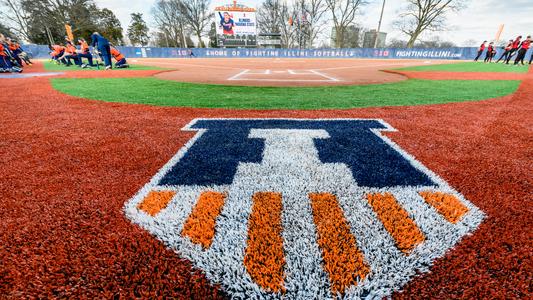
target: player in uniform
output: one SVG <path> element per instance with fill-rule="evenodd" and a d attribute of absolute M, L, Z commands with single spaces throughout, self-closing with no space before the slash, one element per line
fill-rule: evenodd
<path fill-rule="evenodd" d="M 19 44 L 13 41 L 9 38 L 7 38 L 7 41 L 10 52 L 11 51 L 13 58 L 21 68 L 23 66 L 22 61 L 22 60 L 19 56 L 22 52 L 22 50 Z"/>
<path fill-rule="evenodd" d="M 530 49 L 531 45 L 531 36 L 527 36 L 527 37 L 521 44 L 520 49 L 518 52 L 517 58 L 515 60 L 514 65 L 518 65 L 519 61 L 522 65 L 524 65 L 524 61 L 527 51 Z"/>
<path fill-rule="evenodd" d="M 501 56 L 497 61 L 496 63 L 498 63 L 503 59 L 504 62 L 508 60 L 507 59 L 509 56 L 511 52 L 511 50 L 513 46 L 513 40 L 509 40 L 508 44 L 506 45 L 504 49 L 504 53 Z"/>
<path fill-rule="evenodd" d="M 66 65 L 68 66 L 72 65 L 71 60 L 73 60 L 75 64 L 79 67 L 81 67 L 81 60 L 78 55 L 76 47 L 74 46 L 70 40 L 66 40 L 65 46 L 65 50 L 63 56 L 59 60 L 63 59 L 66 61 Z"/>
<path fill-rule="evenodd" d="M 521 40 L 522 36 L 518 36 L 513 42 L 511 51 L 510 52 L 506 61 L 506 64 L 510 64 L 509 63 L 512 57 L 518 50 L 520 46 L 521 42 Z"/>
<path fill-rule="evenodd" d="M 58 64 L 64 63 L 62 64 L 67 64 L 67 61 L 63 58 L 62 58 L 65 52 L 66 47 L 59 45 L 54 45 L 49 48 L 53 51 L 50 54 L 51 58 Z"/>
<path fill-rule="evenodd" d="M 480 46 L 478 50 L 478 52 L 476 58 L 475 57 L 474 61 L 478 61 L 479 57 L 480 58 L 484 51 L 485 50 L 487 41 L 484 41 Z"/>
<path fill-rule="evenodd" d="M 111 53 L 109 41 L 97 32 L 94 32 L 91 37 L 92 41 L 91 45 L 93 48 L 97 48 L 100 53 L 100 54 L 104 61 L 106 71 L 112 68 L 111 55 Z"/>
<path fill-rule="evenodd" d="M 82 64 L 82 67 L 88 67 L 86 66 L 94 67 L 92 54 L 90 53 L 90 49 L 88 43 L 82 38 L 78 38 L 78 43 L 80 47 L 78 54 L 80 61 L 82 61 L 82 58 L 86 58 L 88 60 L 88 64 Z"/>
<path fill-rule="evenodd" d="M 0 73 L 12 72 L 12 66 L 10 61 L 6 52 L 6 49 L 2 43 L 0 43 Z"/>
<path fill-rule="evenodd" d="M 485 63 L 491 63 L 494 56 L 495 56 L 496 52 L 494 45 L 494 42 L 490 42 L 487 51 L 486 56 L 484 60 Z"/>
<path fill-rule="evenodd" d="M 22 72 L 22 68 L 19 68 L 13 65 L 11 61 L 10 54 L 9 46 L 5 37 L 0 32 L 0 73 L 13 72 Z"/>
<path fill-rule="evenodd" d="M 116 68 L 128 68 L 129 66 L 127 63 L 126 58 L 113 46 L 110 47 L 111 56 L 116 60 L 115 67 Z"/>

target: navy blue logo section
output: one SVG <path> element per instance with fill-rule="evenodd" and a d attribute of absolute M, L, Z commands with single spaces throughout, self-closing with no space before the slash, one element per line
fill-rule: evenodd
<path fill-rule="evenodd" d="M 241 120 L 235 119 L 209 120 L 203 119 L 196 122 L 190 129 L 202 131 L 202 135 L 198 138 L 185 154 L 160 181 L 158 185 L 170 185 L 174 186 L 185 185 L 198 185 L 203 186 L 232 184 L 239 163 L 261 163 L 264 147 L 264 139 L 249 138 L 251 129 L 296 129 L 325 130 L 331 138 L 314 140 L 321 163 L 342 163 L 348 166 L 359 186 L 377 188 L 400 186 L 428 186 L 437 185 L 427 175 L 417 169 L 405 158 L 377 135 L 374 131 L 387 130 L 386 126 L 377 120 L 315 120 L 259 119 L 255 120 L 245 119 Z"/>

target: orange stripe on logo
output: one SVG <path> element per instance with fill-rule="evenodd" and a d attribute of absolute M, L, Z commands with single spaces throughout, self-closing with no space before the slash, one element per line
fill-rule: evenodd
<path fill-rule="evenodd" d="M 324 269 L 329 275 L 332 293 L 343 293 L 349 287 L 357 284 L 357 278 L 362 280 L 370 271 L 369 267 L 365 261 L 362 252 L 358 249 L 355 238 L 352 234 L 348 223 L 344 216 L 343 212 L 339 205 L 335 195 L 328 193 L 313 193 L 308 195 L 310 196 L 314 220 L 316 225 L 318 236 L 318 243 L 322 251 Z"/>
<path fill-rule="evenodd" d="M 152 217 L 159 213 L 162 209 L 166 208 L 166 207 L 173 197 L 174 197 L 175 193 L 174 191 L 151 191 L 143 200 L 138 206 L 138 210 L 139 209 L 152 216 Z"/>
<path fill-rule="evenodd" d="M 397 246 L 403 253 L 408 254 L 419 244 L 425 240 L 425 236 L 410 217 L 406 211 L 400 206 L 393 195 L 389 193 L 380 194 L 367 194 L 367 199 L 386 229 L 396 242 Z"/>
<path fill-rule="evenodd" d="M 215 235 L 215 230 L 216 220 L 222 209 L 226 196 L 225 194 L 211 191 L 201 193 L 197 203 L 185 223 L 181 234 L 190 238 L 193 243 L 201 245 L 205 249 L 209 248 Z"/>
<path fill-rule="evenodd" d="M 251 214 L 249 219 L 247 247 L 244 259 L 244 264 L 252 279 L 262 288 L 274 292 L 284 292 L 284 271 L 285 259 L 283 251 L 282 224 L 281 225 L 282 197 L 280 193 L 268 192 L 258 192 L 253 197 L 253 205 Z"/>
<path fill-rule="evenodd" d="M 458 222 L 469 210 L 456 196 L 450 194 L 446 194 L 441 192 L 436 192 L 426 191 L 418 193 L 425 199 L 425 201 L 429 204 L 435 208 L 445 219 L 454 224 Z"/>

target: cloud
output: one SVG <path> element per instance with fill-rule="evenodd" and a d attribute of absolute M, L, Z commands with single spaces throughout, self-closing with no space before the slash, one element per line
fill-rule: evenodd
<path fill-rule="evenodd" d="M 111 1 L 107 0 L 95 0 L 95 1 L 99 8 L 107 8 L 113 11 L 114 13 L 120 21 L 122 26 L 124 30 L 126 30 L 131 20 L 130 13 L 143 13 L 143 18 L 150 26 L 151 18 L 150 10 L 155 2 L 155 0 L 115 0 Z"/>
<path fill-rule="evenodd" d="M 533 0 L 471 0 L 465 9 L 455 14 L 449 14 L 448 18 L 449 30 L 441 33 L 430 33 L 425 36 L 438 35 L 443 39 L 449 40 L 459 45 L 465 40 L 474 39 L 489 39 L 494 36 L 500 24 L 505 24 L 504 38 L 520 35 L 533 34 L 533 19 L 531 13 L 533 9 Z M 156 0 L 95 0 L 99 7 L 111 9 L 117 16 L 121 22 L 123 29 L 126 30 L 130 22 L 130 14 L 138 12 L 143 13 L 145 20 L 149 26 L 153 25 L 150 11 Z M 407 38 L 393 28 L 392 23 L 397 18 L 404 1 L 400 0 L 386 1 L 386 6 L 383 18 L 382 31 L 389 32 L 389 38 Z M 367 28 L 376 28 L 381 10 L 382 0 L 373 0 L 361 10 L 362 15 L 358 19 L 358 23 Z M 259 0 L 244 0 L 238 2 L 253 7 L 257 7 L 263 2 Z M 232 3 L 232 0 L 212 1 L 211 7 Z"/>
<path fill-rule="evenodd" d="M 477 0 L 473 6 L 480 9 L 484 9 L 480 12 L 484 13 L 493 14 L 499 15 L 503 11 L 505 11 L 505 14 L 510 15 L 513 13 L 523 12 L 525 10 L 532 8 L 533 5 L 531 0 L 515 0 L 507 1 L 495 0 L 481 1 Z M 531 13 L 531 10 L 528 12 Z"/>

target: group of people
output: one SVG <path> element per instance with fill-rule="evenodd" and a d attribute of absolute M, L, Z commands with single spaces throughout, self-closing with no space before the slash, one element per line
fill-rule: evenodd
<path fill-rule="evenodd" d="M 514 65 L 518 65 L 520 62 L 523 66 L 525 63 L 526 55 L 531 47 L 532 39 L 529 35 L 526 39 L 522 40 L 522 36 L 518 36 L 515 40 L 510 39 L 504 48 L 503 46 L 504 51 L 496 63 L 502 61 L 508 65 L 515 54 L 517 55 L 514 61 Z M 487 41 L 484 41 L 479 48 L 477 55 L 474 61 L 478 61 L 486 50 L 484 62 L 487 63 L 491 63 L 497 52 L 495 47 L 494 42 L 490 42 L 487 46 Z M 533 51 L 529 60 L 529 65 L 531 65 L 533 61 Z"/>
<path fill-rule="evenodd" d="M 99 61 L 95 66 L 93 58 L 100 57 L 104 64 L 106 70 L 109 70 L 113 68 L 112 60 L 115 60 L 114 68 L 129 68 L 125 56 L 104 37 L 96 32 L 91 35 L 91 46 L 82 38 L 77 39 L 79 50 L 70 39 L 65 38 L 65 45 L 54 45 L 50 46 L 50 57 L 59 64 L 63 64 L 67 66 L 75 65 L 81 68 L 87 68 L 98 67 Z M 87 59 L 87 63 L 83 63 L 83 58 Z M 91 52 L 91 47 L 93 48 L 93 52 Z"/>
<path fill-rule="evenodd" d="M 10 73 L 14 72 L 19 73 L 23 71 L 23 63 L 27 65 L 32 65 L 31 61 L 27 53 L 25 52 L 17 41 L 5 36 L 0 33 L 0 73 Z"/>

